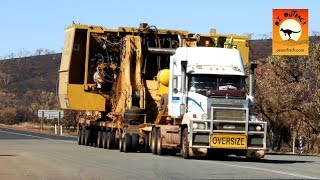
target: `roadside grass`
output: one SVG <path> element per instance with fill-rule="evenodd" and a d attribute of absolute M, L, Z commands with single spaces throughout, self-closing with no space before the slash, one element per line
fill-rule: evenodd
<path fill-rule="evenodd" d="M 43 127 L 42 131 L 39 123 L 23 122 L 24 123 L 16 124 L 12 125 L 0 124 L 0 127 L 9 128 L 13 129 L 29 131 L 34 132 L 53 135 L 55 134 L 55 129 L 54 125 L 50 124 L 44 124 Z M 77 136 L 77 131 L 71 127 L 68 129 L 67 129 L 63 127 L 62 130 L 62 135 L 65 136 Z M 57 132 L 57 134 L 60 135 L 60 130 L 58 127 Z"/>

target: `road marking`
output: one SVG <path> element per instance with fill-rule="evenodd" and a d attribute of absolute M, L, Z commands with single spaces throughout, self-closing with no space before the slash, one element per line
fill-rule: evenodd
<path fill-rule="evenodd" d="M 300 178 L 305 179 L 320 179 L 320 177 L 304 176 L 306 175 L 297 174 L 293 173 L 285 172 L 274 170 L 262 168 L 256 167 L 247 166 L 243 165 L 236 165 L 221 163 L 209 161 L 203 161 L 201 162 L 212 164 L 224 165 L 227 166 L 240 168 L 249 169 L 265 171 L 275 173 L 291 176 Z M 198 160 L 194 160 L 192 161 L 196 161 Z"/>
<path fill-rule="evenodd" d="M 20 133 L 7 131 L 0 130 L 0 132 L 2 132 L 6 133 L 19 135 L 24 136 L 36 138 L 48 140 L 55 141 L 59 141 L 71 143 L 74 143 L 74 141 L 68 140 L 63 140 L 48 138 L 43 137 L 39 136 L 32 135 Z"/>

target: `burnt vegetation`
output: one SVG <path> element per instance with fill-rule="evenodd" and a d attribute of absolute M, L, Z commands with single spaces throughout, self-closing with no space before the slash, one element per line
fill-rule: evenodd
<path fill-rule="evenodd" d="M 303 147 L 306 153 L 320 153 L 320 136 L 319 138 L 320 127 L 320 39 L 319 35 L 310 37 L 309 52 L 309 56 L 271 56 L 271 51 L 272 45 L 271 39 L 263 38 L 263 40 L 250 40 L 250 60 L 259 64 L 255 76 L 256 83 L 255 96 L 255 109 L 256 113 L 261 114 L 264 120 L 268 122 L 268 134 L 267 142 L 269 150 L 282 151 L 291 151 L 293 139 L 303 138 Z M 5 57 L 0 58 L 0 123 L 11 124 L 15 124 L 23 122 L 39 122 L 37 115 L 37 109 L 59 109 L 59 102 L 57 96 L 57 91 L 58 73 L 61 57 L 61 53 L 55 53 L 46 49 L 39 49 L 32 56 L 27 50 L 21 50 L 16 54 L 11 54 Z M 67 127 L 74 126 L 76 113 L 75 111 L 65 111 L 66 118 L 62 120 L 62 124 Z"/>

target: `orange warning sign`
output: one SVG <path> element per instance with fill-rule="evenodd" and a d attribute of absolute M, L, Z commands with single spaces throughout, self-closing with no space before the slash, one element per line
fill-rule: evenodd
<path fill-rule="evenodd" d="M 272 23 L 273 28 L 272 51 L 272 55 L 308 55 L 308 43 L 309 39 L 308 32 L 308 9 L 273 9 L 273 25 Z"/>

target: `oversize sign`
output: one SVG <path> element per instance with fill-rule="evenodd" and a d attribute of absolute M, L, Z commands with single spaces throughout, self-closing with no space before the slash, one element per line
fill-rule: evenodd
<path fill-rule="evenodd" d="M 210 140 L 211 146 L 211 147 L 216 148 L 222 148 L 239 149 L 246 149 L 247 147 L 247 136 L 244 134 L 211 134 Z"/>
<path fill-rule="evenodd" d="M 308 28 L 308 9 L 273 9 L 273 22 L 272 26 L 273 28 L 272 51 L 272 55 L 308 55 L 308 45 L 309 41 Z"/>

